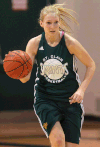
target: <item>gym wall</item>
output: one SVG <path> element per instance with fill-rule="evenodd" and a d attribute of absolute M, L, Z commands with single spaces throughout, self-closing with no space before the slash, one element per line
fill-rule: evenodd
<path fill-rule="evenodd" d="M 88 115 L 100 116 L 100 77 L 100 48 L 99 50 L 100 42 L 100 18 L 99 20 L 100 12 L 100 0 L 66 0 L 68 1 L 62 0 L 57 0 L 57 3 L 61 3 L 66 2 L 66 7 L 70 9 L 73 9 L 77 14 L 74 15 L 77 19 L 80 25 L 78 28 L 76 25 L 72 25 L 72 28 L 74 32 L 73 37 L 75 37 L 84 47 L 88 52 L 95 62 L 96 64 L 96 70 L 92 80 L 89 85 L 85 93 L 84 100 L 85 113 Z M 84 65 L 78 60 L 78 66 L 79 68 L 78 72 L 80 76 L 81 82 L 84 78 L 86 69 Z"/>

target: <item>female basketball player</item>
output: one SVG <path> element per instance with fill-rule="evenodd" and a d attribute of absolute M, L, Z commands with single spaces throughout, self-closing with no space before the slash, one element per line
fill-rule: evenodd
<path fill-rule="evenodd" d="M 84 94 L 93 76 L 95 69 L 95 64 L 93 60 L 81 44 L 74 38 L 67 34 L 70 32 L 70 27 L 68 26 L 66 18 L 71 20 L 76 23 L 78 23 L 73 16 L 61 5 L 54 4 L 54 5 L 47 6 L 41 10 L 39 21 L 40 25 L 44 30 L 42 34 L 31 39 L 27 44 L 26 51 L 30 56 L 34 65 L 35 57 L 37 61 L 37 70 L 36 81 L 34 92 L 35 92 L 34 109 L 36 115 L 42 128 L 46 135 L 49 139 L 52 147 L 76 147 L 79 145 L 80 135 L 80 130 L 82 127 L 84 116 L 83 104 L 83 100 Z M 86 67 L 86 71 L 84 79 L 82 83 L 80 83 L 79 77 L 77 73 L 76 65 L 75 60 L 76 62 L 75 55 Z M 28 76 L 19 80 L 23 83 L 27 82 L 30 79 L 31 71 Z"/>

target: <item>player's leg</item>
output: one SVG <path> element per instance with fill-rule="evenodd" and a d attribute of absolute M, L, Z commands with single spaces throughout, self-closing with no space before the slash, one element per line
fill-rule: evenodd
<path fill-rule="evenodd" d="M 78 147 L 79 145 L 74 143 L 66 142 L 65 145 L 65 147 Z"/>
<path fill-rule="evenodd" d="M 48 138 L 49 138 L 51 145 L 51 147 L 65 147 L 65 136 L 62 128 L 60 124 L 60 122 L 63 118 L 63 116 L 55 102 L 48 100 L 38 100 L 40 101 L 36 101 L 34 104 L 34 110 L 37 117 L 40 123 L 41 127 L 46 135 L 47 137 Z"/>
<path fill-rule="evenodd" d="M 65 111 L 65 119 L 64 119 L 60 122 L 62 127 L 64 131 L 66 144 L 66 147 L 75 147 L 79 146 L 80 139 L 81 135 L 81 128 L 83 123 L 83 119 L 81 118 L 83 118 L 82 113 L 83 115 L 82 111 L 83 112 L 79 104 L 75 103 L 77 104 L 71 104 L 73 105 L 68 104 L 66 108 L 64 109 L 64 105 L 63 107 L 64 111 Z"/>
<path fill-rule="evenodd" d="M 51 145 L 51 147 L 65 147 L 65 136 L 62 128 L 59 121 L 57 121 L 53 127 L 50 133 L 49 138 Z"/>

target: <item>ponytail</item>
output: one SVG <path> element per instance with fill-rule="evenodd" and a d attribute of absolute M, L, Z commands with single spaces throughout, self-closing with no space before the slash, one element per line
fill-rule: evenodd
<path fill-rule="evenodd" d="M 54 5 L 45 6 L 41 11 L 39 21 L 42 20 L 42 22 L 46 14 L 47 15 L 49 13 L 55 13 L 59 16 L 60 20 L 60 26 L 59 30 L 63 30 L 63 31 L 68 33 L 71 34 L 72 30 L 68 23 L 68 21 L 70 21 L 78 25 L 79 25 L 78 21 L 76 20 L 74 16 L 71 15 L 71 12 L 74 12 L 75 13 L 73 10 L 62 7 L 66 4 L 52 4 Z"/>

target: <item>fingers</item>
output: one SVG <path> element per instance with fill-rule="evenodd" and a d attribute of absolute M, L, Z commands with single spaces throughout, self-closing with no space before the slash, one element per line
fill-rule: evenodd
<path fill-rule="evenodd" d="M 9 51 L 7 55 L 6 53 L 5 56 L 6 57 L 11 51 Z"/>
<path fill-rule="evenodd" d="M 9 51 L 8 54 L 12 52 L 10 51 Z"/>
<path fill-rule="evenodd" d="M 82 101 L 82 99 L 80 99 L 76 102 L 79 103 L 83 102 Z"/>
<path fill-rule="evenodd" d="M 70 100 L 70 104 L 75 103 L 77 98 L 75 94 L 73 95 L 69 98 Z"/>
<path fill-rule="evenodd" d="M 70 98 L 69 96 L 69 100 L 70 104 L 74 103 L 78 102 L 76 103 L 81 103 L 83 101 L 84 93 L 82 89 L 78 89 Z"/>
<path fill-rule="evenodd" d="M 76 99 L 74 97 L 71 101 L 70 99 L 70 104 L 77 102 L 76 101 Z"/>
<path fill-rule="evenodd" d="M 75 96 L 71 96 L 69 99 L 70 104 L 74 103 L 78 102 L 76 103 L 81 103 L 82 101 L 82 97 L 78 95 L 73 95 Z"/>

